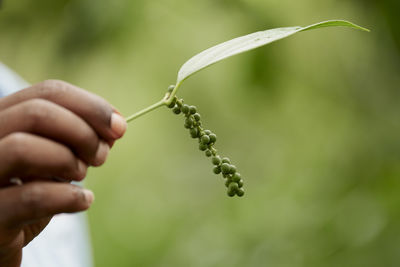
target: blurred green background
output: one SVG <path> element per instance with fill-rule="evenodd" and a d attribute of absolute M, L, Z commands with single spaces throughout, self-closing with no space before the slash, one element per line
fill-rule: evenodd
<path fill-rule="evenodd" d="M 5 0 L 0 15 L 0 59 L 32 83 L 51 78 L 63 79 L 101 95 L 117 107 L 126 116 L 159 100 L 169 85 L 175 82 L 177 70 L 187 59 L 204 49 L 223 41 L 252 32 L 275 27 L 305 25 L 328 19 L 346 19 L 371 29 L 371 34 L 343 28 L 324 29 L 303 33 L 222 62 L 190 78 L 181 89 L 178 95 L 199 108 L 204 124 L 218 135 L 217 149 L 223 154 L 230 157 L 245 179 L 246 195 L 242 198 L 227 198 L 221 177 L 212 174 L 212 166 L 183 127 L 183 119 L 162 108 L 131 123 L 124 138 L 115 145 L 107 163 L 99 169 L 91 169 L 85 184 L 96 193 L 95 203 L 88 212 L 96 266 L 364 266 L 400 266 L 400 29 L 400 1 L 286 0 L 205 0 L 199 1 L 177 0 L 118 0 L 110 1 L 88 0 Z"/>

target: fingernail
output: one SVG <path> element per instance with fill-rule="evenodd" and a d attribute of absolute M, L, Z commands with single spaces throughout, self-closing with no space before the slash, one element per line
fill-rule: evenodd
<path fill-rule="evenodd" d="M 78 169 L 79 175 L 78 179 L 81 180 L 85 178 L 86 174 L 87 166 L 83 161 L 79 160 L 78 161 Z"/>
<path fill-rule="evenodd" d="M 87 189 L 83 189 L 83 191 L 85 198 L 86 202 L 90 205 L 93 203 L 94 199 L 94 193 L 91 191 Z"/>
<path fill-rule="evenodd" d="M 120 138 L 125 133 L 127 126 L 127 124 L 124 118 L 120 115 L 114 112 L 111 117 L 111 129 L 114 134 L 114 138 Z"/>
<path fill-rule="evenodd" d="M 94 166 L 98 166 L 103 164 L 105 161 L 108 155 L 110 148 L 108 144 L 103 141 L 100 141 L 99 144 L 96 154 L 93 164 Z"/>

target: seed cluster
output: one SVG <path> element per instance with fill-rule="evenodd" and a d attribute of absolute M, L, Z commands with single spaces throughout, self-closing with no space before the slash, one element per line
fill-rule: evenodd
<path fill-rule="evenodd" d="M 231 164 L 230 159 L 225 157 L 221 158 L 217 153 L 217 151 L 214 147 L 215 143 L 217 140 L 217 136 L 209 130 L 204 130 L 202 126 L 201 117 L 195 106 L 190 106 L 184 103 L 183 99 L 178 99 L 174 96 L 173 102 L 167 107 L 171 108 L 174 114 L 179 114 L 183 113 L 185 117 L 184 127 L 188 129 L 192 138 L 197 138 L 199 142 L 199 149 L 205 152 L 206 157 L 211 157 L 212 164 L 214 165 L 213 171 L 216 175 L 221 173 L 225 180 L 225 185 L 227 188 L 227 192 L 228 196 L 232 197 L 236 195 L 240 197 L 244 196 L 243 181 L 240 174 L 237 171 L 235 165 Z"/>

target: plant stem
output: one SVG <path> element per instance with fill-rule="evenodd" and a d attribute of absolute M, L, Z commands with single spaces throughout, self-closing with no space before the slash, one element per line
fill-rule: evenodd
<path fill-rule="evenodd" d="M 128 122 L 130 122 L 139 117 L 147 113 L 160 107 L 164 105 L 170 105 L 173 100 L 178 89 L 181 84 L 181 82 L 175 86 L 175 87 L 172 92 L 167 92 L 163 99 L 156 103 L 141 110 L 140 111 L 133 114 L 128 117 L 127 117 L 124 119 Z"/>
<path fill-rule="evenodd" d="M 130 122 L 139 117 L 147 113 L 160 107 L 164 105 L 166 105 L 166 101 L 164 97 L 163 99 L 156 103 L 141 110 L 126 118 L 126 121 L 129 122 Z"/>
<path fill-rule="evenodd" d="M 176 94 L 178 89 L 180 86 L 182 82 L 181 82 L 177 84 L 173 90 L 167 97 L 167 94 L 165 98 L 166 100 L 166 104 L 168 105 L 172 102 L 174 97 L 175 97 Z"/>

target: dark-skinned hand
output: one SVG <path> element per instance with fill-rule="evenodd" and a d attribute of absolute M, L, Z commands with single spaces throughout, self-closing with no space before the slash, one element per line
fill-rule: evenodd
<path fill-rule="evenodd" d="M 25 89 L 12 95 L 0 99 L 0 266 L 7 267 L 20 266 L 22 255 L 22 249 L 43 230 L 55 214 L 79 212 L 88 209 L 93 200 L 93 192 L 68 183 L 70 181 L 80 181 L 84 179 L 88 166 L 100 166 L 105 162 L 110 148 L 116 139 L 121 138 L 126 129 L 126 122 L 112 106 L 102 98 L 96 95 L 62 81 L 49 80 Z M 23 181 L 19 186 L 9 181 Z"/>

